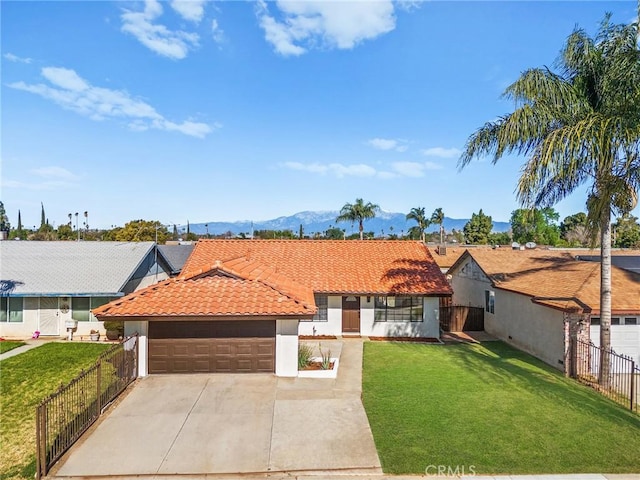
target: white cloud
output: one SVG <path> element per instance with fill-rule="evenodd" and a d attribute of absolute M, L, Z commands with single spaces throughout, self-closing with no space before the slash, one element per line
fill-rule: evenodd
<path fill-rule="evenodd" d="M 18 56 L 11 53 L 6 53 L 2 56 L 8 60 L 14 62 L 30 64 L 33 60 L 31 58 L 27 58 L 19 57 Z"/>
<path fill-rule="evenodd" d="M 216 19 L 213 19 L 211 23 L 211 28 L 212 36 L 213 40 L 217 43 L 221 43 L 224 39 L 224 31 L 220 28 L 218 23 Z"/>
<path fill-rule="evenodd" d="M 57 67 L 47 67 L 42 69 L 42 74 L 53 86 L 42 84 L 27 84 L 23 82 L 15 82 L 7 86 L 39 95 L 54 102 L 64 108 L 95 120 L 102 120 L 110 118 L 123 119 L 127 120 L 130 129 L 138 131 L 152 129 L 178 132 L 199 138 L 203 138 L 212 131 L 212 127 L 206 124 L 188 120 L 181 123 L 176 123 L 168 120 L 160 114 L 149 104 L 141 100 L 136 99 L 126 92 L 93 86 L 79 76 L 74 70 Z"/>
<path fill-rule="evenodd" d="M 422 3 L 423 3 L 423 0 L 395 0 L 395 3 L 399 9 L 409 12 L 420 8 Z"/>
<path fill-rule="evenodd" d="M 393 150 L 399 152 L 405 152 L 408 148 L 406 140 L 377 138 L 374 138 L 367 141 L 367 144 L 372 147 L 379 150 Z"/>
<path fill-rule="evenodd" d="M 443 158 L 452 158 L 459 157 L 462 153 L 460 149 L 454 148 L 432 147 L 434 148 L 423 149 L 421 152 L 423 155 L 428 156 Z"/>
<path fill-rule="evenodd" d="M 330 163 L 326 164 L 318 163 L 285 162 L 280 166 L 294 170 L 323 175 L 332 175 L 339 178 L 343 178 L 348 176 L 359 177 L 373 177 L 381 179 L 389 179 L 401 177 L 407 177 L 416 178 L 424 176 L 426 171 L 431 170 L 441 169 L 442 167 L 431 162 L 395 162 L 391 164 L 389 170 L 379 170 L 367 164 L 360 164 L 346 165 L 339 163 Z"/>
<path fill-rule="evenodd" d="M 51 67 L 46 67 L 42 69 L 42 75 L 53 84 L 64 89 L 76 91 L 80 92 L 88 89 L 89 85 L 73 70 L 63 68 Z"/>
<path fill-rule="evenodd" d="M 173 59 L 182 59 L 186 57 L 190 49 L 197 47 L 199 44 L 199 34 L 182 31 L 171 31 L 164 25 L 153 23 L 163 12 L 162 5 L 156 0 L 145 0 L 145 8 L 143 12 L 126 10 L 121 16 L 123 24 L 121 30 L 132 35 L 136 38 L 144 45 L 151 50 L 163 56 Z"/>
<path fill-rule="evenodd" d="M 273 45 L 276 52 L 282 55 L 300 55 L 313 47 L 349 49 L 366 40 L 373 39 L 394 29 L 395 23 L 394 6 L 392 0 L 360 1 L 294 0 L 279 0 L 274 4 L 283 20 L 278 20 L 272 16 L 266 1 L 259 0 L 256 11 L 261 26 L 265 32 L 265 39 Z"/>
<path fill-rule="evenodd" d="M 38 176 L 46 178 L 54 178 L 68 180 L 77 180 L 80 178 L 68 170 L 62 167 L 54 166 L 44 167 L 29 170 L 31 173 Z"/>
<path fill-rule="evenodd" d="M 204 15 L 204 8 L 205 0 L 172 0 L 170 4 L 173 9 L 184 19 L 197 23 L 201 21 Z"/>
<path fill-rule="evenodd" d="M 66 188 L 71 188 L 77 185 L 80 180 L 79 176 L 62 167 L 56 166 L 51 166 L 47 167 L 42 167 L 29 170 L 29 182 L 7 179 L 3 178 L 0 184 L 4 188 L 13 188 L 25 190 L 39 191 Z"/>
<path fill-rule="evenodd" d="M 406 177 L 423 177 L 426 171 L 431 170 L 437 170 L 443 167 L 432 162 L 395 162 L 391 164 L 391 165 L 394 172 L 401 176 Z"/>
<path fill-rule="evenodd" d="M 282 166 L 295 170 L 304 171 L 312 173 L 327 174 L 332 174 L 339 178 L 347 176 L 370 177 L 375 176 L 377 172 L 373 167 L 364 164 L 344 165 L 339 163 L 321 164 L 317 163 L 305 164 L 298 162 L 285 162 Z"/>

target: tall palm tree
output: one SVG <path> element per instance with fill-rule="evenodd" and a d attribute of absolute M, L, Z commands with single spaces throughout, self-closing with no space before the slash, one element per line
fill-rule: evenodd
<path fill-rule="evenodd" d="M 440 238 L 440 242 L 442 245 L 443 241 L 443 235 L 444 231 L 443 226 L 445 215 L 442 208 L 438 208 L 436 209 L 435 209 L 431 217 L 431 223 L 434 223 L 439 225 Z"/>
<path fill-rule="evenodd" d="M 354 204 L 347 203 L 341 208 L 340 213 L 336 220 L 338 222 L 349 221 L 353 223 L 358 222 L 359 226 L 360 240 L 363 240 L 363 229 L 364 231 L 363 222 L 367 219 L 374 218 L 379 208 L 379 206 L 370 202 L 364 203 L 363 199 L 357 198 Z"/>
<path fill-rule="evenodd" d="M 504 96 L 516 101 L 515 111 L 483 126 L 469 137 L 459 164 L 461 170 L 475 157 L 492 155 L 494 164 L 505 154 L 516 153 L 527 157 L 517 188 L 518 199 L 526 207 L 544 207 L 553 205 L 584 185 L 589 187 L 587 203 L 589 225 L 592 232 L 600 231 L 601 260 L 600 319 L 600 343 L 604 352 L 601 360 L 600 383 L 607 385 L 609 378 L 609 360 L 611 312 L 611 215 L 616 212 L 622 214 L 635 208 L 640 181 L 640 54 L 637 22 L 627 25 L 611 25 L 610 15 L 606 15 L 594 39 L 577 28 L 568 38 L 556 63 L 558 73 L 544 67 L 528 70 L 506 89 Z"/>
<path fill-rule="evenodd" d="M 431 222 L 425 215 L 425 207 L 413 207 L 410 211 L 406 216 L 406 220 L 413 220 L 417 222 L 417 227 L 420 232 L 420 237 L 422 242 L 425 242 L 425 231 L 429 226 Z"/>

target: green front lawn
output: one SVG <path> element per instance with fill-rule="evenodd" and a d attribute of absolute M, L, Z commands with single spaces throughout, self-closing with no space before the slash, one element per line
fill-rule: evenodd
<path fill-rule="evenodd" d="M 0 341 L 0 354 L 7 352 L 21 346 L 26 345 L 26 343 L 21 341 Z"/>
<path fill-rule="evenodd" d="M 99 355 L 111 346 L 110 344 L 90 343 L 54 343 L 48 343 L 0 362 L 0 410 L 2 417 L 0 424 L 0 443 L 2 450 L 0 457 L 0 478 L 33 478 L 35 471 L 35 407 L 46 397 L 57 390 L 60 385 L 69 381 L 95 362 Z"/>
<path fill-rule="evenodd" d="M 480 345 L 437 345 L 368 342 L 364 344 L 363 399 L 384 471 L 393 474 L 426 474 L 435 474 L 437 466 L 467 474 L 615 473 L 640 472 L 640 417 L 611 402 L 588 388 L 566 378 L 559 372 L 530 356 L 499 342 L 487 342 Z"/>

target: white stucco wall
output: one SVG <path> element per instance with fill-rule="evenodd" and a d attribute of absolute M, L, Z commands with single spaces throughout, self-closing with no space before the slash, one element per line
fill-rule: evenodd
<path fill-rule="evenodd" d="M 38 330 L 38 317 L 39 299 L 36 297 L 24 297 L 23 302 L 23 313 L 22 322 L 0 322 L 0 336 L 4 338 L 18 338 L 22 339 L 26 338 L 30 338 L 35 331 Z"/>
<path fill-rule="evenodd" d="M 361 297 L 361 335 L 365 336 L 398 337 L 424 337 L 439 338 L 439 297 L 424 297 L 423 302 L 423 322 L 376 322 L 374 312 L 374 299 L 372 295 L 367 303 L 367 297 Z"/>
<path fill-rule="evenodd" d="M 485 308 L 485 290 L 491 289 L 491 283 L 488 278 L 484 275 L 471 259 L 467 259 L 464 263 L 457 268 L 455 272 L 448 272 L 452 275 L 451 280 L 451 284 L 454 293 L 452 299 L 454 305 L 459 305 Z"/>
<path fill-rule="evenodd" d="M 422 322 L 375 322 L 374 309 L 374 296 L 360 296 L 360 335 L 365 336 L 398 336 L 439 338 L 439 299 L 435 297 L 424 297 L 424 316 Z M 342 296 L 328 296 L 327 321 L 323 322 L 316 321 L 312 322 L 301 321 L 299 325 L 299 335 L 329 335 L 342 336 Z"/>
<path fill-rule="evenodd" d="M 276 376 L 285 377 L 296 377 L 298 374 L 298 366 L 297 362 L 298 356 L 298 319 L 294 320 L 276 320 L 276 343 L 275 360 L 276 364 L 275 371 Z"/>
<path fill-rule="evenodd" d="M 50 315 L 57 318 L 57 323 L 56 328 L 49 332 L 48 336 L 61 337 L 67 338 L 68 334 L 65 323 L 68 320 L 72 320 L 72 297 L 62 296 L 64 297 L 45 297 L 55 303 L 55 308 L 46 308 L 41 305 L 43 297 L 23 297 L 23 321 L 19 323 L 9 322 L 0 322 L 0 336 L 7 338 L 30 338 L 35 331 L 40 331 L 42 336 L 47 336 L 44 329 L 41 324 L 42 318 L 46 315 Z M 85 321 L 77 323 L 77 327 L 73 334 L 74 337 L 85 337 L 89 335 L 91 330 L 98 330 L 104 339 L 105 331 L 103 322 L 95 321 Z M 69 310 L 65 312 L 60 308 L 64 304 L 69 305 Z"/>
<path fill-rule="evenodd" d="M 494 288 L 488 279 L 471 259 L 467 259 L 454 271 L 450 271 L 452 287 L 454 291 L 453 300 L 454 305 L 472 306 L 485 308 L 485 290 L 495 292 L 494 314 L 484 311 L 484 323 L 486 332 L 524 351 L 533 355 L 557 369 L 564 370 L 564 346 L 564 317 L 563 312 L 533 303 L 529 296 Z"/>
<path fill-rule="evenodd" d="M 342 296 L 328 296 L 327 307 L 327 321 L 300 321 L 299 326 L 299 335 L 335 335 L 337 336 L 342 334 Z"/>
<path fill-rule="evenodd" d="M 564 315 L 561 311 L 533 303 L 529 296 L 519 294 L 498 289 L 495 289 L 495 314 L 485 312 L 485 331 L 518 348 L 535 356 L 551 366 L 560 370 L 564 370 L 564 356 L 565 352 L 564 337 Z"/>
<path fill-rule="evenodd" d="M 136 333 L 138 334 L 139 347 L 138 348 L 138 376 L 143 377 L 148 375 L 148 321 L 126 321 L 124 324 L 124 331 L 125 337 L 130 336 Z"/>

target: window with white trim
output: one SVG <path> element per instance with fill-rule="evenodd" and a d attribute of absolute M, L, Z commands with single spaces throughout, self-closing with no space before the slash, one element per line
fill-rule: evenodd
<path fill-rule="evenodd" d="M 0 322 L 17 323 L 23 323 L 23 297 L 0 297 Z"/>
<path fill-rule="evenodd" d="M 82 322 L 90 321 L 94 322 L 99 320 L 91 313 L 91 310 L 107 303 L 112 299 L 109 297 L 73 297 L 71 303 L 72 307 L 72 318 L 77 321 Z"/>
<path fill-rule="evenodd" d="M 375 321 L 380 322 L 423 322 L 423 297 L 419 296 L 375 296 L 374 315 Z"/>

